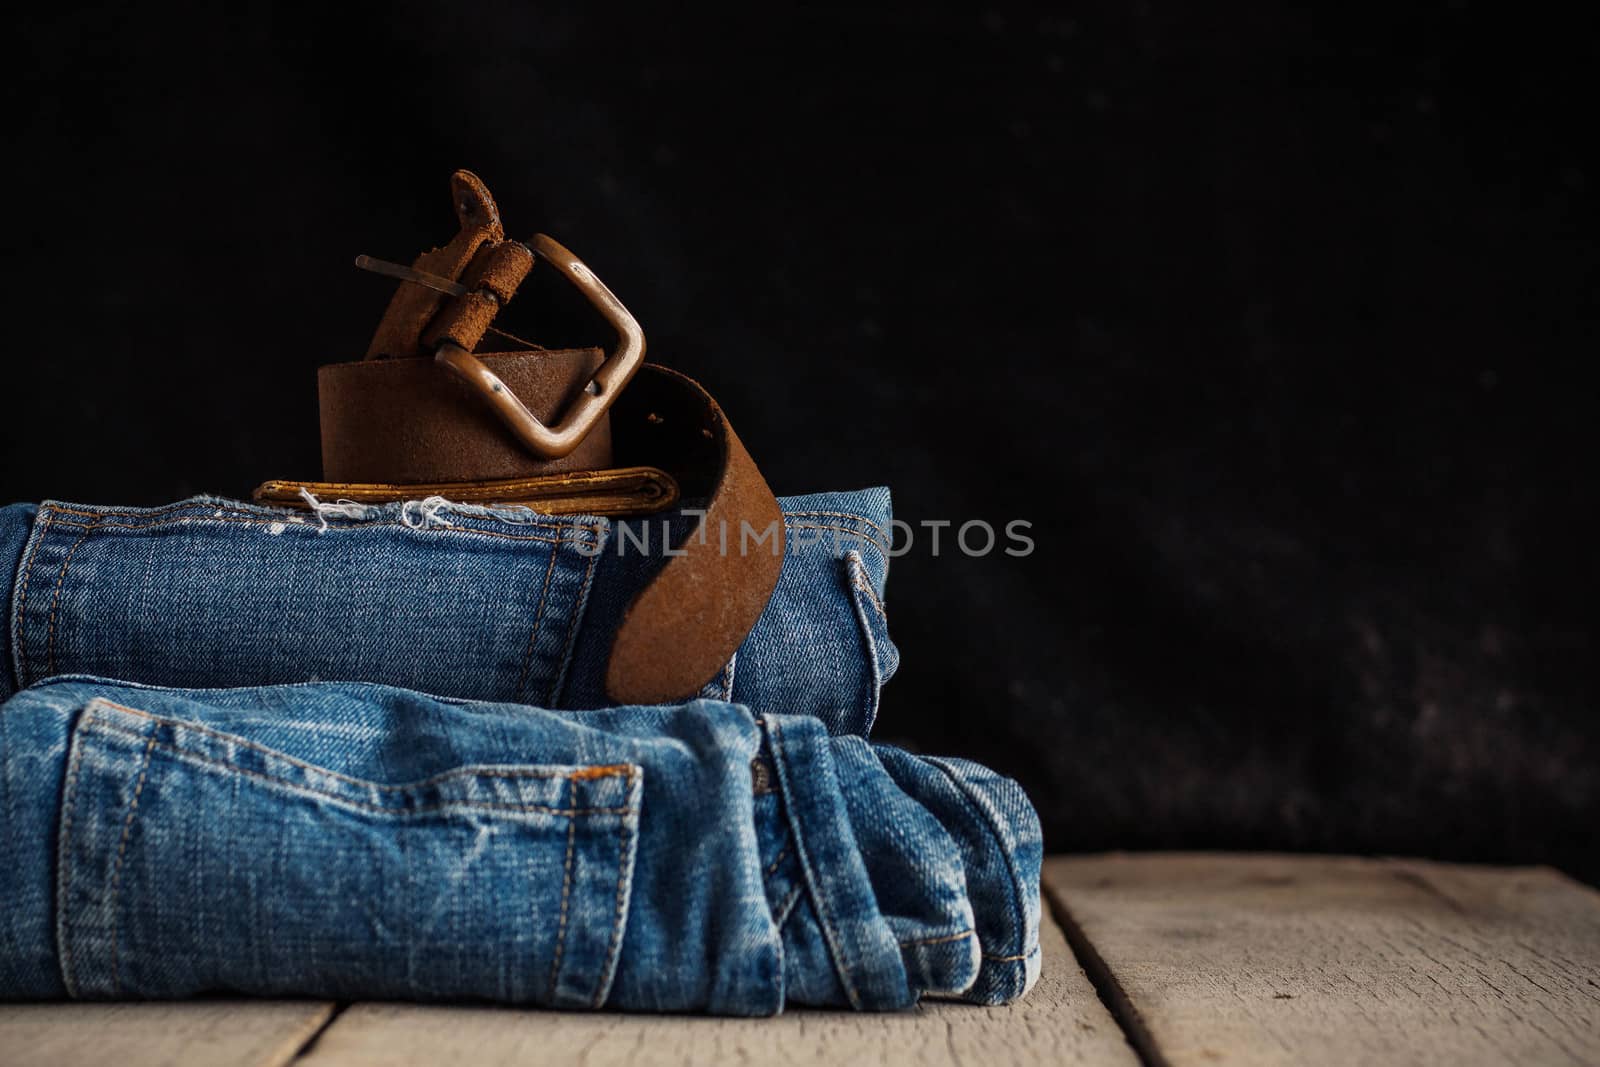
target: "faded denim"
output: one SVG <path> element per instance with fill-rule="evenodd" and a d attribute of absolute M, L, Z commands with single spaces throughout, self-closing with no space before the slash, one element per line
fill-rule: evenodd
<path fill-rule="evenodd" d="M 964 761 L 925 759 L 849 736 L 831 737 L 812 716 L 762 715 L 723 700 L 575 712 L 449 699 L 373 684 L 323 683 L 236 689 L 167 689 L 60 676 L 10 697 L 0 715 L 0 999 L 182 997 L 214 991 L 337 998 L 479 999 L 570 1008 L 773 1014 L 786 1003 L 894 1010 L 932 993 L 997 1004 L 1021 995 L 1038 973 L 1039 831 L 1018 786 Z"/>
<path fill-rule="evenodd" d="M 588 516 L 553 517 L 518 508 L 402 505 L 344 508 L 363 517 L 313 515 L 213 498 L 196 498 L 161 508 L 113 508 L 49 502 L 0 508 L 0 558 L 16 565 L 6 646 L 11 670 L 0 672 L 0 696 L 57 673 L 83 673 L 160 685 L 208 687 L 322 681 L 371 681 L 456 697 L 523 702 L 550 708 L 606 707 L 602 678 L 612 636 L 626 604 L 662 563 L 662 523 L 682 527 L 680 515 L 620 521 Z M 759 623 L 703 695 L 744 703 L 754 711 L 816 715 L 835 733 L 867 734 L 876 715 L 879 691 L 899 664 L 883 610 L 890 514 L 887 489 L 783 498 L 788 544 L 778 588 Z M 623 543 L 620 527 L 627 524 L 650 531 L 650 555 Z"/>
<path fill-rule="evenodd" d="M 733 659 L 695 701 L 672 707 L 607 707 L 602 682 L 610 637 L 627 602 L 661 562 L 661 522 L 681 530 L 682 516 L 622 521 L 423 502 L 306 514 L 205 497 L 147 510 L 47 503 L 0 508 L 0 566 L 14 575 L 0 686 L 0 999 L 178 997 L 213 991 L 348 998 L 471 999 L 552 1006 L 768 1014 L 788 1003 L 892 1010 L 932 993 L 993 1005 L 1019 997 L 1037 976 L 1041 844 L 1037 818 L 1018 786 L 966 761 L 920 757 L 864 740 L 898 660 L 884 612 L 890 498 L 884 489 L 782 499 L 789 545 L 773 600 Z M 615 552 L 619 539 L 652 524 L 655 553 Z"/>

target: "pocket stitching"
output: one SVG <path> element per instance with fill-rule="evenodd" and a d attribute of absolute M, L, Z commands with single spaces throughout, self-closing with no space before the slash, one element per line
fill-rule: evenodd
<path fill-rule="evenodd" d="M 615 910 L 612 923 L 612 934 L 605 961 L 599 974 L 595 992 L 590 1005 L 596 1009 L 601 1008 L 608 993 L 614 976 L 614 968 L 625 925 L 626 896 L 627 876 L 630 870 L 629 857 L 629 837 L 627 820 L 618 820 L 619 844 L 618 874 Z M 630 775 L 630 793 L 632 784 Z"/>
<path fill-rule="evenodd" d="M 167 751 L 180 760 L 224 769 L 259 780 L 282 791 L 320 798 L 332 803 L 400 818 L 443 811 L 505 811 L 539 813 L 561 816 L 586 815 L 628 815 L 637 811 L 631 806 L 572 808 L 530 803 L 518 804 L 451 800 L 408 808 L 387 807 L 352 798 L 327 790 L 277 777 L 152 738 L 149 744 Z M 468 767 L 448 773 L 450 777 L 571 777 L 576 772 L 523 775 L 497 774 L 491 771 L 474 773 Z M 103 722 L 95 722 L 94 728 L 143 740 L 143 734 Z M 360 784 L 386 790 L 403 790 L 423 784 L 391 786 L 368 782 Z M 628 771 L 605 776 L 633 777 Z M 318 772 L 334 774 L 321 768 L 310 767 Z M 441 775 L 425 781 L 432 782 L 448 776 Z"/>
<path fill-rule="evenodd" d="M 556 1000 L 561 964 L 564 953 L 576 836 L 577 823 L 575 819 L 569 819 L 558 930 L 550 975 L 548 999 L 550 1004 L 557 1004 Z"/>
<path fill-rule="evenodd" d="M 112 914 L 116 914 L 127 847 L 137 812 L 139 801 L 146 783 L 153 753 L 157 741 L 152 733 L 145 747 L 135 790 L 130 802 L 128 813 L 123 826 L 112 874 L 108 906 Z M 111 942 L 111 983 L 113 997 L 121 992 L 119 947 L 120 939 L 120 923 L 113 923 Z"/>
<path fill-rule="evenodd" d="M 66 782 L 62 821 L 57 844 L 57 874 L 56 881 L 57 915 L 56 932 L 64 985 L 70 997 L 79 997 L 79 985 L 75 972 L 69 901 L 71 864 L 68 855 L 78 793 L 77 789 L 85 747 L 82 737 L 74 733 L 72 765 Z M 80 730 L 89 725 L 95 710 L 91 707 L 84 712 L 79 724 Z"/>
<path fill-rule="evenodd" d="M 213 729 L 202 724 L 163 717 L 102 698 L 95 698 L 96 705 L 183 730 L 203 734 L 219 741 L 251 749 L 271 758 L 354 785 L 388 791 L 415 789 L 460 777 L 533 778 L 561 778 L 632 777 L 634 768 L 626 764 L 558 769 L 531 767 L 460 767 L 409 783 L 389 784 L 355 778 L 308 762 L 242 737 Z M 95 726 L 144 739 L 144 733 L 96 719 Z"/>
<path fill-rule="evenodd" d="M 158 730 L 162 723 L 181 729 L 197 725 L 118 706 L 100 697 L 86 706 L 73 730 L 71 767 L 67 779 L 58 853 L 70 847 L 84 764 L 99 765 L 87 756 L 96 739 L 119 735 L 139 741 L 143 750 L 138 777 L 121 830 L 104 900 L 94 906 L 117 912 L 133 826 L 153 764 L 153 752 L 160 747 L 181 763 L 226 769 L 229 773 L 259 779 L 275 791 L 323 797 L 338 805 L 403 815 L 449 808 L 465 813 L 480 810 L 543 811 L 569 818 L 563 890 L 563 919 L 552 970 L 551 1007 L 559 1006 L 557 987 L 565 940 L 573 928 L 572 886 L 575 880 L 577 815 L 621 815 L 616 824 L 618 839 L 615 902 L 603 964 L 593 976 L 591 1006 L 601 1008 L 611 989 L 623 939 L 632 867 L 632 847 L 637 838 L 637 817 L 642 801 L 639 788 L 640 768 L 631 764 L 553 770 L 488 768 L 487 775 L 502 777 L 566 778 L 564 808 L 540 804 L 504 804 L 452 801 L 404 810 L 383 808 L 304 785 L 293 779 L 281 779 L 164 741 Z M 69 922 L 69 880 L 65 874 L 74 866 L 58 854 L 57 889 L 59 957 L 70 997 L 81 997 L 72 951 L 74 923 Z M 621 778 L 626 804 L 616 807 L 577 807 L 575 780 L 599 777 Z M 112 923 L 109 997 L 123 996 L 119 965 L 118 924 Z M 108 708 L 137 714 L 150 721 L 149 729 L 137 731 L 115 721 Z M 470 768 L 461 768 L 449 774 L 471 774 Z M 231 740 L 244 741 L 232 735 L 218 734 Z"/>

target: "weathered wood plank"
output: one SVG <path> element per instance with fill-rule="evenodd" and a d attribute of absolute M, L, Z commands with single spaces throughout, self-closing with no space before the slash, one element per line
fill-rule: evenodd
<path fill-rule="evenodd" d="M 572 1013 L 394 1004 L 358 1004 L 349 1008 L 327 1029 L 296 1067 L 469 1063 L 477 1066 L 579 1062 L 586 1065 L 726 1062 L 880 1064 L 1086 1063 L 1133 1067 L 1137 1058 L 1095 995 L 1053 922 L 1044 932 L 1044 971 L 1034 990 L 1022 1002 L 995 1010 L 954 1003 L 929 1004 L 910 1014 L 866 1015 L 827 1011 L 791 1011 L 777 1018 L 752 1020 Z"/>
<path fill-rule="evenodd" d="M 1103 963 L 1112 1003 L 1150 1061 L 1171 1064 L 1546 1063 L 1600 1064 L 1600 895 L 1549 869 L 1461 867 L 1427 862 L 1307 856 L 1164 854 L 1057 858 L 1048 862 L 1044 878 L 1060 909 Z"/>
<path fill-rule="evenodd" d="M 309 1001 L 206 1000 L 185 1002 L 0 1004 L 0 1063 L 12 1067 L 78 1067 L 85 1064 L 114 1064 L 118 1067 L 162 1067 L 175 1064 L 237 1065 L 241 1067 L 275 1067 L 288 1063 L 331 1014 L 333 1004 Z"/>

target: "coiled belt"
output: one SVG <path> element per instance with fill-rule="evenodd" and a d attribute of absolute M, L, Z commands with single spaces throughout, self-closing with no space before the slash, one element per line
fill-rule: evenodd
<path fill-rule="evenodd" d="M 257 502 L 305 507 L 305 496 L 375 503 L 439 496 L 462 502 L 526 506 L 548 514 L 644 515 L 681 505 L 694 520 L 654 577 L 633 599 L 613 639 L 606 679 L 607 695 L 620 704 L 666 703 L 691 698 L 727 663 L 761 614 L 776 584 L 782 561 L 784 529 L 778 502 L 717 403 L 697 381 L 644 360 L 645 338 L 636 320 L 581 260 L 545 234 L 524 243 L 506 238 L 494 200 L 482 181 L 464 169 L 451 177 L 460 230 L 446 246 L 422 253 L 409 268 L 361 257 L 357 264 L 401 280 L 363 360 L 319 368 L 323 480 L 270 480 L 255 490 Z M 583 293 L 619 335 L 615 349 L 543 349 L 494 328 L 493 321 L 538 261 L 547 262 Z M 775 532 L 747 553 L 738 532 L 746 526 L 759 534 Z M 728 551 L 730 529 L 741 550 Z"/>

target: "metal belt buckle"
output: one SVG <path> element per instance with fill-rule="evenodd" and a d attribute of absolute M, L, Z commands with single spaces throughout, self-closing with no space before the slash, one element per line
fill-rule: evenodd
<path fill-rule="evenodd" d="M 558 459 L 572 453 L 606 412 L 643 362 L 646 341 L 637 320 L 599 278 L 573 253 L 547 234 L 536 234 L 528 244 L 536 259 L 546 260 L 566 277 L 617 332 L 619 342 L 554 427 L 544 425 L 478 357 L 450 340 L 443 341 L 436 350 L 434 360 L 480 394 L 510 430 L 531 452 L 548 459 Z M 456 296 L 465 295 L 469 290 L 458 282 L 411 268 L 362 256 L 356 262 L 358 267 L 419 284 Z"/>
<path fill-rule="evenodd" d="M 534 254 L 558 269 L 590 302 L 617 332 L 618 344 L 553 428 L 543 424 L 479 358 L 450 341 L 440 344 L 434 360 L 481 393 L 508 428 L 533 452 L 550 459 L 561 458 L 572 452 L 610 407 L 644 360 L 645 339 L 640 325 L 604 283 L 590 271 L 580 259 L 553 238 L 539 233 L 529 243 Z"/>

